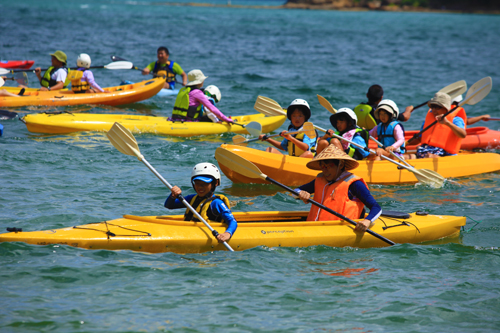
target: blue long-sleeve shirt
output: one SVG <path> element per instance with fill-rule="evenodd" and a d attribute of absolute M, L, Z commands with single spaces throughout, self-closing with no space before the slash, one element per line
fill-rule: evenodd
<path fill-rule="evenodd" d="M 357 197 L 370 211 L 366 218 L 372 222 L 379 218 L 382 212 L 382 210 L 380 206 L 375 200 L 366 186 L 362 181 L 358 180 L 352 183 L 349 187 L 348 194 L 349 199 L 352 200 Z M 302 190 L 308 192 L 312 194 L 315 192 L 315 180 L 301 186 L 294 191 L 298 193 Z M 333 180 L 330 184 L 335 182 Z"/>
<path fill-rule="evenodd" d="M 225 204 L 222 200 L 218 199 L 213 199 L 210 204 L 210 208 L 215 215 L 221 216 L 224 221 L 228 226 L 226 230 L 232 236 L 237 228 L 237 222 L 234 217 L 231 211 Z M 187 208 L 182 202 L 182 201 L 177 198 L 174 199 L 171 193 L 166 200 L 164 206 L 169 209 Z M 191 200 L 196 194 L 192 194 L 184 197 L 187 202 L 191 202 Z"/>

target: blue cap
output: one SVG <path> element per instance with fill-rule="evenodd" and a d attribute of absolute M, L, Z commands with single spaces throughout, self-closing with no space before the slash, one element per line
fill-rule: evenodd
<path fill-rule="evenodd" d="M 209 177 L 203 176 L 197 176 L 192 179 L 193 183 L 196 180 L 200 180 L 206 183 L 212 183 L 213 179 Z"/>

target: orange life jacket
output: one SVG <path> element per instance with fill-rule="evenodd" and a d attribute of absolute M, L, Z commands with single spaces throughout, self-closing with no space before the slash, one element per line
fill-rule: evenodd
<path fill-rule="evenodd" d="M 421 143 L 440 148 L 451 154 L 456 154 L 459 152 L 461 145 L 463 139 L 459 137 L 447 126 L 438 122 L 432 127 L 423 133 L 422 136 Z M 456 116 L 463 119 L 466 130 L 467 119 L 465 111 L 462 107 L 459 107 L 447 116 L 446 117 L 451 123 Z M 434 114 L 429 110 L 426 116 L 424 127 L 425 128 L 436 120 Z"/>
<path fill-rule="evenodd" d="M 359 219 L 365 205 L 358 199 L 350 200 L 348 196 L 349 187 L 354 181 L 361 180 L 368 187 L 365 181 L 361 178 L 346 171 L 346 175 L 336 182 L 331 184 L 325 179 L 321 172 L 315 179 L 315 189 L 314 200 L 335 211 L 351 219 Z M 310 221 L 317 221 L 340 220 L 338 217 L 322 209 L 315 205 L 312 205 L 307 220 Z"/>

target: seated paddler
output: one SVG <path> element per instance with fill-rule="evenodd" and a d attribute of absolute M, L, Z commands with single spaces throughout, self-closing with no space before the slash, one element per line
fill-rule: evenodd
<path fill-rule="evenodd" d="M 193 169 L 191 175 L 191 182 L 196 194 L 187 195 L 183 198 L 207 221 L 224 222 L 228 225 L 226 231 L 217 236 L 218 242 L 226 242 L 230 240 L 237 228 L 237 223 L 230 209 L 230 203 L 227 197 L 221 194 L 214 194 L 216 187 L 220 185 L 221 176 L 218 168 L 213 163 L 198 163 Z M 172 186 L 171 193 L 165 202 L 164 206 L 169 209 L 187 208 L 184 215 L 184 221 L 198 221 L 197 217 L 177 198 L 182 192 L 178 186 Z"/>
<path fill-rule="evenodd" d="M 234 121 L 227 117 L 213 104 L 210 101 L 204 92 L 203 85 L 206 77 L 201 70 L 196 69 L 188 72 L 188 82 L 186 86 L 180 89 L 175 101 L 172 116 L 168 120 L 175 121 L 198 122 L 201 118 L 202 105 L 204 107 L 214 115 L 221 121 L 231 123 Z"/>
<path fill-rule="evenodd" d="M 361 178 L 350 172 L 359 166 L 359 162 L 334 145 L 330 145 L 307 163 L 307 167 L 313 170 L 322 170 L 313 181 L 301 186 L 295 190 L 306 204 L 313 193 L 315 201 L 350 219 L 361 219 L 355 228 L 356 231 L 364 232 L 378 219 L 382 212 L 381 206 L 377 203 L 371 194 L 365 181 Z M 310 221 L 318 221 L 339 220 L 338 217 L 322 209 L 315 205 L 312 205 L 307 220 Z M 365 212 L 365 207 L 370 210 L 367 216 Z"/>

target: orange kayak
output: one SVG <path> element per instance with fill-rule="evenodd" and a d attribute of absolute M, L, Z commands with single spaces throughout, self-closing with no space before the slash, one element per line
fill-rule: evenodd
<path fill-rule="evenodd" d="M 311 159 L 271 153 L 242 146 L 222 144 L 218 149 L 228 150 L 254 163 L 264 174 L 277 181 L 289 186 L 300 186 L 313 180 L 319 172 L 306 167 L 306 163 Z M 500 170 L 500 154 L 492 153 L 482 153 L 462 152 L 455 156 L 409 160 L 409 163 L 417 169 L 427 169 L 435 171 L 445 178 L 466 177 Z M 353 172 L 358 176 L 363 178 L 367 183 L 376 184 L 389 184 L 418 183 L 417 179 L 413 173 L 405 169 L 400 169 L 394 163 L 387 161 L 371 161 L 363 160 Z M 236 183 L 268 183 L 260 178 L 253 179 L 242 175 L 232 170 L 219 161 L 219 166 L 223 173 L 232 181 Z"/>

